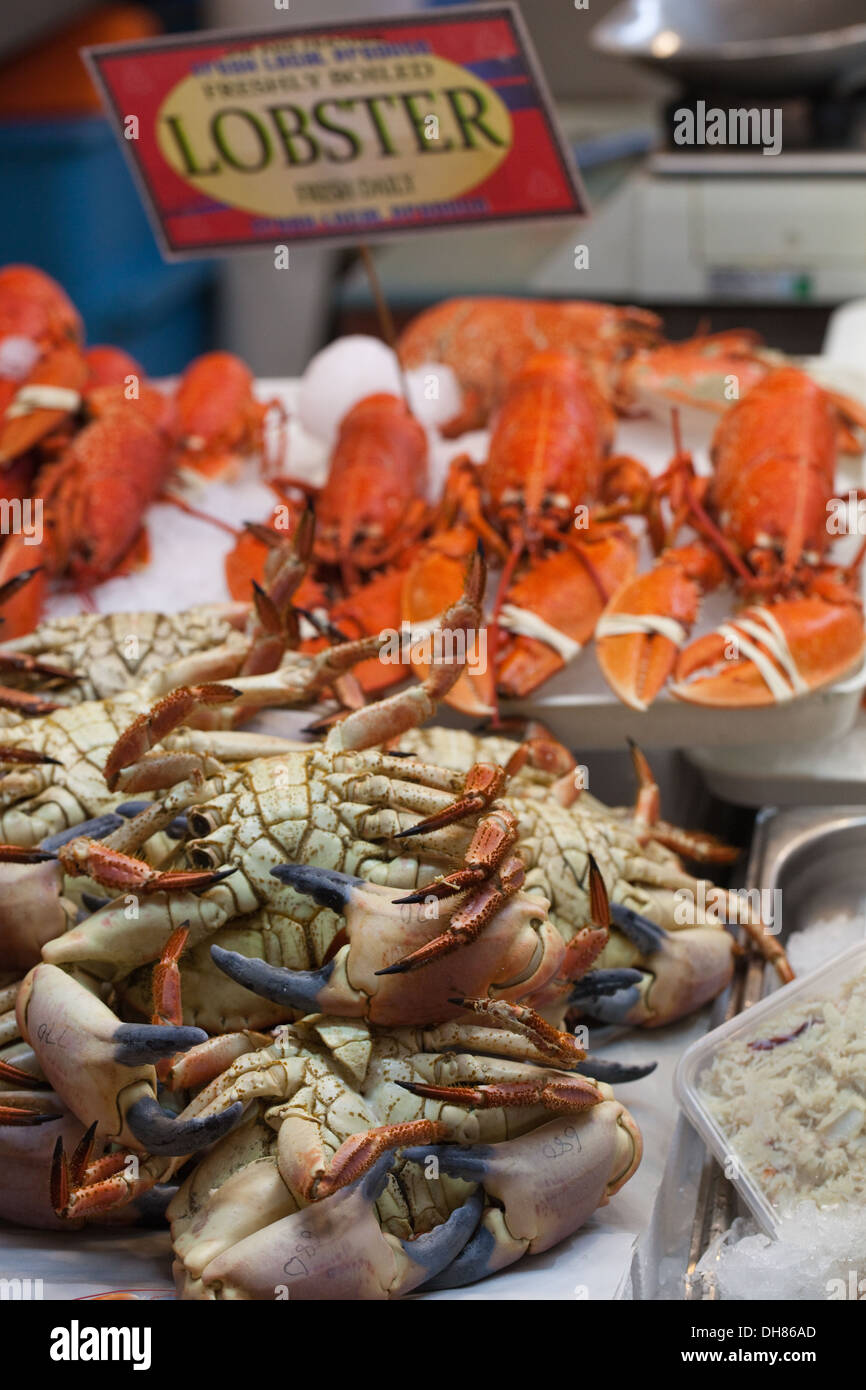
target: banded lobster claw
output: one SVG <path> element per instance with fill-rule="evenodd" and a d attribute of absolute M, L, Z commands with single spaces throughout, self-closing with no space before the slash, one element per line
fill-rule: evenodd
<path fill-rule="evenodd" d="M 206 1033 L 199 1028 L 120 1023 L 110 1009 L 81 984 L 54 965 L 39 964 L 26 976 L 17 994 L 16 1013 L 21 1036 L 32 1046 L 47 1081 L 84 1125 L 94 1124 L 97 1137 L 140 1152 L 169 1156 L 189 1154 L 219 1139 L 233 1127 L 243 1108 L 239 1105 L 205 1120 L 179 1118 L 162 1108 L 157 1099 L 156 1062 L 206 1040 Z"/>
<path fill-rule="evenodd" d="M 606 680 L 617 696 L 633 709 L 646 710 L 664 687 L 676 668 L 678 653 L 698 615 L 702 595 L 722 582 L 725 570 L 719 557 L 706 545 L 699 541 L 664 552 L 651 569 L 620 587 L 609 602 L 596 627 L 597 657 Z"/>
<path fill-rule="evenodd" d="M 625 577 L 632 577 L 636 567 L 636 542 L 625 525 L 596 523 L 579 544 L 545 555 L 542 559 L 530 561 L 522 575 L 511 586 L 499 614 L 499 627 L 507 637 L 497 668 L 497 689 L 508 698 L 523 698 L 574 659 L 593 635 L 605 606 L 605 595 L 612 594 Z"/>
<path fill-rule="evenodd" d="M 863 658 L 865 643 L 862 608 L 854 592 L 836 584 L 835 596 L 827 598 L 818 593 L 748 607 L 717 629 L 693 641 L 678 656 L 672 693 L 682 701 L 718 707 L 759 707 L 787 701 L 842 678 Z"/>

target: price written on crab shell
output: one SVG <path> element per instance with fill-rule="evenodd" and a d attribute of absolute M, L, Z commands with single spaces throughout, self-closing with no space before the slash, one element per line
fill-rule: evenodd
<path fill-rule="evenodd" d="M 294 240 L 356 241 L 416 229 L 500 220 L 580 214 L 587 211 L 579 180 L 557 131 L 549 97 L 517 10 L 510 5 L 441 10 L 429 15 L 263 33 L 240 31 L 181 36 L 87 49 L 87 59 L 138 179 L 167 254 L 173 256 Z"/>

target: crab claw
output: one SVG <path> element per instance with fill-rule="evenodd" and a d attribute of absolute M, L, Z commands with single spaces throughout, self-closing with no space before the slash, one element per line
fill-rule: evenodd
<path fill-rule="evenodd" d="M 326 1009 L 325 994 L 335 968 L 335 962 L 330 962 L 316 970 L 294 970 L 271 965 L 258 957 L 247 957 L 214 944 L 211 948 L 211 957 L 217 968 L 237 983 L 261 997 L 285 1006 L 287 1010 L 297 1010 L 307 1013 Z"/>
<path fill-rule="evenodd" d="M 658 1064 L 654 1062 L 643 1064 L 630 1064 L 600 1057 L 588 1053 L 585 1058 L 575 1069 L 596 1081 L 613 1086 L 641 1080 L 655 1071 Z"/>
<path fill-rule="evenodd" d="M 202 892 L 236 872 L 236 866 L 218 870 L 182 870 L 162 872 L 133 857 L 104 845 L 99 840 L 76 835 L 60 844 L 58 856 L 65 871 L 71 875 L 86 875 L 118 894 L 126 892 L 153 893 L 165 890 Z"/>
<path fill-rule="evenodd" d="M 679 648 L 684 644 L 697 617 L 701 595 L 721 582 L 725 573 L 719 557 L 700 541 L 664 553 L 650 570 L 625 584 L 613 595 L 596 627 L 597 658 L 609 686 L 624 703 L 637 710 L 646 710 L 674 672 Z"/>
<path fill-rule="evenodd" d="M 406 1294 L 452 1263 L 477 1227 L 482 1207 L 481 1193 L 474 1193 L 439 1226 L 411 1240 L 402 1240 L 383 1229 L 374 1205 L 384 1190 L 395 1155 L 392 1147 L 382 1153 L 377 1137 L 407 1141 L 412 1135 L 396 1132 L 417 1130 L 419 1139 L 428 1132 L 432 1141 L 441 1136 L 441 1127 L 424 1120 L 415 1125 L 401 1125 L 351 1136 L 333 1158 L 337 1164 L 343 1151 L 379 1153 L 358 1178 L 230 1246 L 204 1266 L 201 1278 L 207 1296 L 225 1299 L 380 1299 Z M 434 1152 L 433 1144 L 421 1153 Z"/>
<path fill-rule="evenodd" d="M 492 986 L 505 1001 L 529 996 L 544 989 L 557 975 L 565 954 L 565 942 L 549 918 L 546 899 L 521 892 L 516 878 L 511 879 L 508 861 L 488 885 L 439 901 L 433 891 L 424 903 L 401 901 L 401 891 L 360 881 L 334 871 L 289 865 L 277 866 L 272 872 L 279 880 L 345 916 L 346 925 L 332 956 L 316 971 L 295 971 L 212 947 L 212 957 L 220 969 L 248 989 L 288 1008 L 364 1018 L 386 1026 L 409 1026 L 461 1017 L 461 1006 L 455 1002 L 455 975 L 450 953 L 460 946 L 460 987 L 464 995 L 479 999 L 490 994 Z M 515 876 L 523 876 L 522 862 L 514 861 Z"/>
<path fill-rule="evenodd" d="M 40 960 L 42 945 L 64 933 L 69 925 L 69 914 L 61 896 L 63 888 L 63 871 L 52 855 L 41 855 L 37 862 L 0 862 L 0 971 L 25 972 Z"/>
<path fill-rule="evenodd" d="M 157 1080 L 153 1062 L 206 1040 L 203 1029 L 120 1023 L 110 1009 L 78 982 L 54 965 L 40 964 L 30 971 L 17 994 L 16 1013 L 21 1036 L 32 1046 L 48 1082 L 84 1125 L 95 1121 L 99 1137 L 123 1146 L 164 1155 L 185 1155 L 209 1144 L 229 1131 L 241 1114 L 240 1104 L 205 1120 L 179 1118 L 161 1109 L 156 1100 Z"/>
<path fill-rule="evenodd" d="M 85 837 L 92 840 L 99 841 L 105 838 L 124 824 L 124 818 L 119 814 L 111 812 L 79 823 L 55 834 L 44 838 L 39 844 L 39 849 L 45 852 L 55 853 L 63 846 L 79 837 Z"/>
<path fill-rule="evenodd" d="M 683 701 L 717 707 L 760 707 L 785 702 L 831 683 L 843 676 L 864 657 L 863 613 L 854 601 L 831 601 L 814 595 L 746 608 L 729 622 L 689 644 L 678 656 L 672 693 Z"/>
<path fill-rule="evenodd" d="M 717 927 L 695 927 L 669 933 L 635 914 L 630 933 L 621 914 L 617 925 L 639 954 L 638 969 L 624 969 L 591 971 L 577 983 L 571 996 L 571 1002 L 589 1014 L 607 1023 L 658 1027 L 686 1016 L 717 996 L 730 982 L 734 963 L 733 940 L 726 931 Z"/>
<path fill-rule="evenodd" d="M 310 896 L 318 904 L 339 913 L 344 913 L 351 898 L 352 890 L 363 883 L 362 879 L 333 870 L 302 864 L 287 864 L 277 866 L 271 870 L 272 875 L 281 882 L 296 889 L 300 893 Z"/>
<path fill-rule="evenodd" d="M 479 1184 L 496 1205 L 488 1205 L 477 1228 L 455 1259 L 439 1274 L 425 1282 L 424 1290 L 466 1286 L 513 1263 L 524 1254 L 544 1251 L 574 1232 L 633 1175 L 641 1159 L 642 1140 L 637 1126 L 627 1110 L 617 1101 L 605 1100 L 578 1114 L 562 1115 L 514 1139 L 496 1144 L 462 1148 L 455 1145 L 405 1151 L 404 1158 L 420 1162 L 437 1157 L 439 1173 Z"/>
<path fill-rule="evenodd" d="M 0 1187 L 0 1218 L 22 1226 L 56 1230 L 69 1226 L 55 1214 L 50 1197 L 49 1179 L 53 1151 L 59 1137 L 72 1149 L 78 1145 L 84 1133 L 84 1127 L 76 1117 L 64 1110 L 54 1117 L 54 1122 L 42 1124 L 35 1128 L 23 1128 L 0 1125 L 0 1169 L 2 1176 Z"/>

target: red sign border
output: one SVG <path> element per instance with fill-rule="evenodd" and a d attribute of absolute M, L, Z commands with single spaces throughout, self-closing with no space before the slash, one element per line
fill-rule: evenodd
<path fill-rule="evenodd" d="M 254 42 L 332 33 L 349 35 L 369 24 L 394 29 L 467 20 L 478 17 L 504 19 L 510 22 L 517 46 L 539 96 L 539 107 L 564 180 L 574 199 L 574 206 L 554 211 L 470 215 L 462 219 L 413 227 L 371 228 L 349 234 L 340 230 L 288 236 L 286 242 L 337 248 L 451 230 L 516 222 L 552 224 L 563 219 L 582 219 L 590 214 L 590 205 L 576 164 L 554 118 L 552 96 L 520 10 L 512 0 L 497 3 L 450 6 L 407 14 L 301 26 L 283 32 L 279 30 L 213 29 L 154 37 L 143 41 L 88 46 L 79 50 L 114 128 L 163 257 L 170 262 L 255 251 L 280 242 L 276 236 L 235 242 L 202 243 L 194 248 L 178 248 L 171 243 L 146 175 L 135 152 L 135 142 L 125 138 L 123 117 L 100 70 L 100 58 L 131 55 L 160 48 L 170 49 L 210 41 L 244 40 Z"/>

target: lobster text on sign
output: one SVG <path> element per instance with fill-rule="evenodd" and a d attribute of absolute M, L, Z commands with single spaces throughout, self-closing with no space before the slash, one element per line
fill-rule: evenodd
<path fill-rule="evenodd" d="M 760 146 L 764 155 L 776 156 L 782 151 L 782 108 L 708 108 L 705 101 L 696 101 L 695 108 L 678 108 L 674 113 L 674 143 L 683 146 Z"/>
<path fill-rule="evenodd" d="M 489 175 L 508 154 L 512 141 L 512 119 L 498 92 L 470 71 L 432 53 L 418 53 L 415 43 L 384 45 L 381 57 L 373 47 L 322 38 L 313 51 L 287 41 L 284 47 L 253 46 L 208 63 L 201 63 L 166 96 L 157 117 L 157 136 L 162 155 L 175 172 L 199 191 L 256 213 L 284 218 L 311 211 L 317 215 L 342 204 L 356 210 L 362 206 L 393 217 L 398 206 L 458 198 Z"/>
<path fill-rule="evenodd" d="M 43 501 L 39 498 L 15 499 L 0 499 L 0 535 L 14 535 L 23 537 L 25 545 L 41 545 L 43 538 Z"/>

